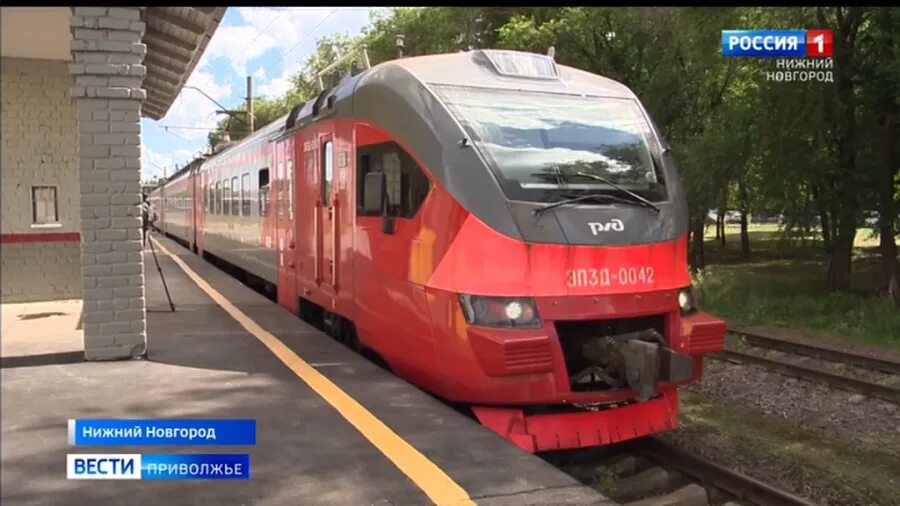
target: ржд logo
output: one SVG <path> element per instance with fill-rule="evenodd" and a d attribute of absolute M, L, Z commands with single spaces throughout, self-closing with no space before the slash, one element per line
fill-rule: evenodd
<path fill-rule="evenodd" d="M 596 222 L 587 222 L 593 235 L 597 235 L 601 232 L 615 231 L 619 232 L 624 231 L 624 226 L 623 222 L 619 219 L 611 219 L 608 223 Z"/>

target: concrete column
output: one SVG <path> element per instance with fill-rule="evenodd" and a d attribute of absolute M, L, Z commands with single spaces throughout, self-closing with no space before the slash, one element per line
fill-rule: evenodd
<path fill-rule="evenodd" d="M 74 80 L 71 92 L 78 109 L 81 226 L 82 230 L 81 257 L 84 337 L 85 355 L 88 360 L 109 360 L 141 356 L 146 353 L 146 322 L 141 234 L 140 187 L 141 166 L 140 151 L 140 107 L 147 94 L 141 87 L 147 68 L 142 64 L 147 48 L 141 41 L 146 27 L 141 18 L 143 7 L 110 8 L 100 7 L 75 7 L 71 18 L 73 63 L 69 67 Z"/>

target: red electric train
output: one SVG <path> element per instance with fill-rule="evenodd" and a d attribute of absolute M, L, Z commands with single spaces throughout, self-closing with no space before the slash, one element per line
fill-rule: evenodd
<path fill-rule="evenodd" d="M 721 350 L 726 324 L 696 308 L 687 265 L 687 202 L 669 151 L 637 97 L 619 82 L 556 63 L 548 56 L 512 51 L 477 50 L 457 53 L 404 58 L 375 65 L 345 79 L 250 136 L 188 166 L 152 192 L 151 201 L 160 216 L 159 229 L 199 253 L 226 261 L 274 288 L 279 303 L 350 346 L 375 352 L 395 374 L 442 398 L 469 405 L 481 423 L 529 452 L 607 444 L 674 428 L 678 413 L 677 386 L 700 378 L 703 354 Z"/>

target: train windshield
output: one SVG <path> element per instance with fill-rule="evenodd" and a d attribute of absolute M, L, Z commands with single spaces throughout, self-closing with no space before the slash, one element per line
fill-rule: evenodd
<path fill-rule="evenodd" d="M 657 203 L 667 199 L 663 175 L 654 162 L 650 148 L 653 132 L 635 100 L 624 98 L 593 97 L 512 90 L 477 88 L 441 85 L 435 87 L 438 94 L 467 132 L 474 144 L 488 160 L 499 179 L 508 198 L 521 201 L 551 202 L 586 193 L 615 193 L 620 192 L 610 182 Z"/>

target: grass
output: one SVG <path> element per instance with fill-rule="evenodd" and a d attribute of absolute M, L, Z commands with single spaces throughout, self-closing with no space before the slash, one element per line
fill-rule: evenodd
<path fill-rule="evenodd" d="M 750 226 L 751 261 L 746 263 L 741 260 L 739 226 L 726 226 L 726 244 L 723 248 L 714 237 L 714 227 L 708 227 L 705 248 L 707 267 L 693 277 L 700 304 L 704 310 L 733 322 L 746 325 L 780 325 L 802 327 L 827 332 L 851 341 L 900 349 L 900 311 L 886 298 L 877 292 L 880 264 L 877 250 L 878 240 L 871 236 L 871 231 L 863 229 L 857 234 L 850 291 L 838 293 L 828 293 L 824 282 L 828 264 L 819 238 L 810 237 L 803 244 L 798 240 L 791 242 L 784 240 L 776 225 L 764 224 Z"/>
<path fill-rule="evenodd" d="M 594 474 L 592 484 L 593 488 L 602 494 L 609 496 L 614 495 L 618 478 L 617 474 L 611 469 L 605 466 L 599 466 L 594 470 Z"/>
<path fill-rule="evenodd" d="M 840 497 L 843 504 L 898 504 L 897 479 L 897 459 L 888 454 L 864 449 L 829 436 L 821 431 L 807 431 L 785 422 L 737 408 L 728 408 L 714 404 L 701 397 L 685 392 L 682 396 L 682 430 L 694 431 L 712 436 L 727 437 L 727 446 L 744 457 L 753 459 L 759 467 L 773 469 L 774 474 L 790 474 L 795 476 L 795 481 L 823 486 L 829 489 L 825 495 Z"/>

